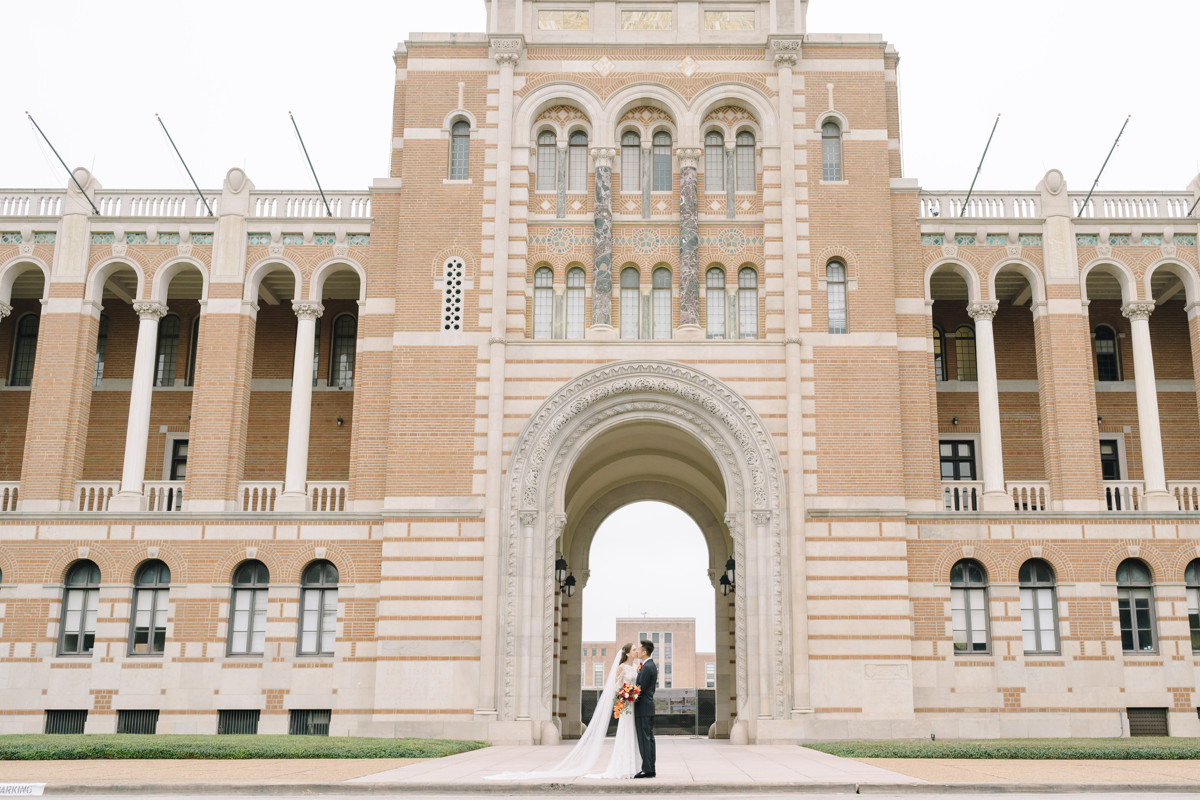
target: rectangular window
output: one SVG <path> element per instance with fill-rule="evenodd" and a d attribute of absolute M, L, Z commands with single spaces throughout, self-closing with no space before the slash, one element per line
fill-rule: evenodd
<path fill-rule="evenodd" d="M 588 151 L 586 146 L 571 145 L 568 150 L 568 190 L 572 192 L 585 192 L 587 185 L 587 173 Z"/>
<path fill-rule="evenodd" d="M 705 687 L 710 689 L 715 688 L 715 663 L 710 662 L 705 664 Z"/>
<path fill-rule="evenodd" d="M 951 588 L 951 604 L 954 650 L 960 654 L 984 654 L 989 652 L 987 609 L 987 594 L 985 588 Z"/>
<path fill-rule="evenodd" d="M 168 479 L 173 481 L 186 479 L 186 468 L 189 440 L 185 438 L 172 440 L 172 444 L 171 459 L 168 474 Z"/>
<path fill-rule="evenodd" d="M 974 445 L 974 441 L 939 441 L 939 448 L 941 471 L 941 481 L 976 481 L 976 475 Z"/>
<path fill-rule="evenodd" d="M 543 30 L 572 30 L 587 31 L 590 26 L 589 11 L 549 10 L 538 10 L 538 29 Z"/>
<path fill-rule="evenodd" d="M 61 650 L 62 654 L 90 654 L 94 647 L 99 589 L 70 589 L 66 591 Z"/>
<path fill-rule="evenodd" d="M 828 329 L 830 334 L 844 334 L 848 332 L 847 295 L 847 284 L 844 280 L 827 280 L 827 289 Z"/>
<path fill-rule="evenodd" d="M 83 734 L 88 714 L 87 710 L 47 710 L 45 714 L 44 727 L 44 734 Z"/>
<path fill-rule="evenodd" d="M 672 163 L 671 146 L 669 142 L 665 144 L 655 144 L 653 148 L 653 170 L 652 191 L 672 191 Z"/>
<path fill-rule="evenodd" d="M 664 646 L 664 658 L 668 660 L 672 658 L 672 646 L 668 644 Z"/>
<path fill-rule="evenodd" d="M 1128 652 L 1154 652 L 1156 648 L 1153 619 L 1153 591 L 1147 587 L 1118 588 L 1118 608 L 1120 620 L 1123 651 Z"/>
<path fill-rule="evenodd" d="M 704 11 L 704 24 L 705 30 L 714 31 L 736 31 L 755 30 L 755 11 Z"/>
<path fill-rule="evenodd" d="M 666 632 L 664 635 L 664 642 L 668 644 L 672 643 L 672 632 Z"/>
<path fill-rule="evenodd" d="M 1029 653 L 1052 653 L 1058 651 L 1055 599 L 1053 587 L 1022 587 L 1020 591 L 1024 652 Z"/>
<path fill-rule="evenodd" d="M 159 716 L 159 710 L 118 710 L 117 715 L 117 734 L 129 734 L 152 735 L 156 733 L 157 724 Z"/>
<path fill-rule="evenodd" d="M 1191 586 L 1187 588 L 1188 621 L 1189 620 L 1191 644 L 1193 652 L 1200 652 L 1200 587 Z"/>
<path fill-rule="evenodd" d="M 639 314 L 640 290 L 636 288 L 621 288 L 621 317 L 620 322 L 621 338 L 635 339 L 639 337 Z"/>
<path fill-rule="evenodd" d="M 328 736 L 331 717 L 331 709 L 307 709 L 303 710 L 289 710 L 289 735 Z"/>
<path fill-rule="evenodd" d="M 604 679 L 603 664 L 598 663 L 593 665 L 593 686 L 598 687 L 602 686 Z"/>
<path fill-rule="evenodd" d="M 668 676 L 672 674 L 672 664 L 668 662 L 664 666 L 664 674 Z"/>
<path fill-rule="evenodd" d="M 319 589 L 315 588 L 305 588 L 302 592 L 300 647 L 300 654 L 330 655 L 334 653 L 336 639 L 338 602 L 336 588 Z"/>
<path fill-rule="evenodd" d="M 960 328 L 955 337 L 956 369 L 956 376 L 958 381 L 967 382 L 977 381 L 976 343 L 973 332 Z"/>
<path fill-rule="evenodd" d="M 535 339 L 550 339 L 552 334 L 553 308 L 553 289 L 549 287 L 537 287 L 534 291 L 534 316 L 533 333 Z"/>
<path fill-rule="evenodd" d="M 641 192 L 641 146 L 637 145 L 622 146 L 621 157 L 621 187 L 623 192 Z"/>
<path fill-rule="evenodd" d="M 164 653 L 169 590 L 165 588 L 157 589 L 136 589 L 134 599 L 134 613 L 133 638 L 131 652 L 136 655 L 159 654 Z"/>
<path fill-rule="evenodd" d="M 736 188 L 738 192 L 752 192 L 756 190 L 756 158 L 754 145 L 743 145 L 739 144 L 736 149 Z"/>
<path fill-rule="evenodd" d="M 664 684 L 664 688 L 667 689 L 671 689 L 673 684 L 671 678 L 666 678 Z"/>
<path fill-rule="evenodd" d="M 653 308 L 653 339 L 670 339 L 672 331 L 672 293 L 670 288 L 663 289 L 656 288 L 652 290 Z"/>
<path fill-rule="evenodd" d="M 722 145 L 710 145 L 705 147 L 704 173 L 705 177 L 705 192 L 725 192 L 724 168 L 725 164 L 725 151 Z"/>
<path fill-rule="evenodd" d="M 256 735 L 261 711 L 256 710 L 218 710 L 218 735 Z"/>
<path fill-rule="evenodd" d="M 606 657 L 607 652 L 606 648 L 602 648 L 600 653 L 601 657 Z"/>
<path fill-rule="evenodd" d="M 557 152 L 557 146 L 553 143 L 547 144 L 539 144 L 537 148 L 537 162 L 536 191 L 554 191 L 556 186 Z"/>
<path fill-rule="evenodd" d="M 1122 479 L 1119 446 L 1116 439 L 1101 439 L 1100 444 L 1102 480 L 1118 481 Z"/>
<path fill-rule="evenodd" d="M 622 11 L 622 29 L 627 30 L 671 30 L 673 26 L 673 11 Z"/>
<path fill-rule="evenodd" d="M 726 292 L 724 286 L 724 274 L 712 269 L 708 275 L 705 299 L 706 323 L 706 334 L 708 339 L 725 339 Z"/>
<path fill-rule="evenodd" d="M 263 655 L 265 647 L 265 626 L 267 611 L 267 589 L 237 589 L 233 592 L 230 649 L 230 655 Z"/>
<path fill-rule="evenodd" d="M 651 634 L 651 641 L 657 646 L 660 641 L 660 635 L 657 631 Z"/>

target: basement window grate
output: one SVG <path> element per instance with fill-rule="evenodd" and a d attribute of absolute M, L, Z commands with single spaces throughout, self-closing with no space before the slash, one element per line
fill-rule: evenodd
<path fill-rule="evenodd" d="M 260 714 L 260 710 L 218 710 L 218 735 L 253 735 L 257 733 Z"/>
<path fill-rule="evenodd" d="M 306 710 L 290 710 L 289 735 L 328 736 L 331 716 L 331 710 L 317 710 L 310 709 Z"/>
<path fill-rule="evenodd" d="M 1134 737 L 1144 736 L 1157 737 L 1165 737 L 1169 735 L 1168 728 L 1168 708 L 1127 708 L 1127 716 L 1129 724 L 1129 736 Z"/>
<path fill-rule="evenodd" d="M 44 734 L 83 734 L 88 713 L 87 710 L 46 710 L 45 719 Z"/>
<path fill-rule="evenodd" d="M 159 715 L 159 710 L 117 710 L 117 734 L 134 734 L 151 735 L 155 734 Z"/>

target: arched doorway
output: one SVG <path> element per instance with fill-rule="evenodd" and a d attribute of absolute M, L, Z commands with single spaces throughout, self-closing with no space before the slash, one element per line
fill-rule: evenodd
<path fill-rule="evenodd" d="M 786 508 L 781 492 L 782 468 L 766 427 L 747 403 L 720 381 L 684 365 L 654 360 L 611 364 L 575 378 L 545 401 L 529 422 L 512 450 L 499 561 L 500 581 L 494 640 L 497 678 L 495 694 L 498 719 L 528 724 L 535 741 L 556 742 L 554 644 L 560 597 L 553 568 L 560 546 L 588 540 L 586 521 L 596 504 L 630 502 L 631 493 L 676 490 L 704 516 L 712 554 L 731 551 L 738 565 L 734 610 L 736 721 L 729 736 L 735 741 L 754 741 L 758 720 L 786 720 L 791 710 L 791 655 Z"/>

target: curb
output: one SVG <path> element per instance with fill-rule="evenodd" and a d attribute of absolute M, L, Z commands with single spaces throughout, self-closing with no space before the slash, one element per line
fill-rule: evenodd
<path fill-rule="evenodd" d="M 46 785 L 44 795 L 135 795 L 286 796 L 309 795 L 346 796 L 417 795 L 466 796 L 505 794 L 511 796 L 573 795 L 582 796 L 673 794 L 734 795 L 764 794 L 941 795 L 1032 794 L 1198 793 L 1200 784 L 1128 784 L 1020 783 L 960 784 L 944 783 L 744 783 L 622 783 L 512 783 L 482 782 L 450 785 L 441 783 L 232 784 L 178 784 Z"/>

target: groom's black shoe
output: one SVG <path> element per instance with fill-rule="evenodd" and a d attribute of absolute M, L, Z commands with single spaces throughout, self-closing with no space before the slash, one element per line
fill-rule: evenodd
<path fill-rule="evenodd" d="M 653 775 L 649 775 L 644 772 L 638 772 L 634 777 L 635 779 L 639 779 L 653 777 Z"/>

